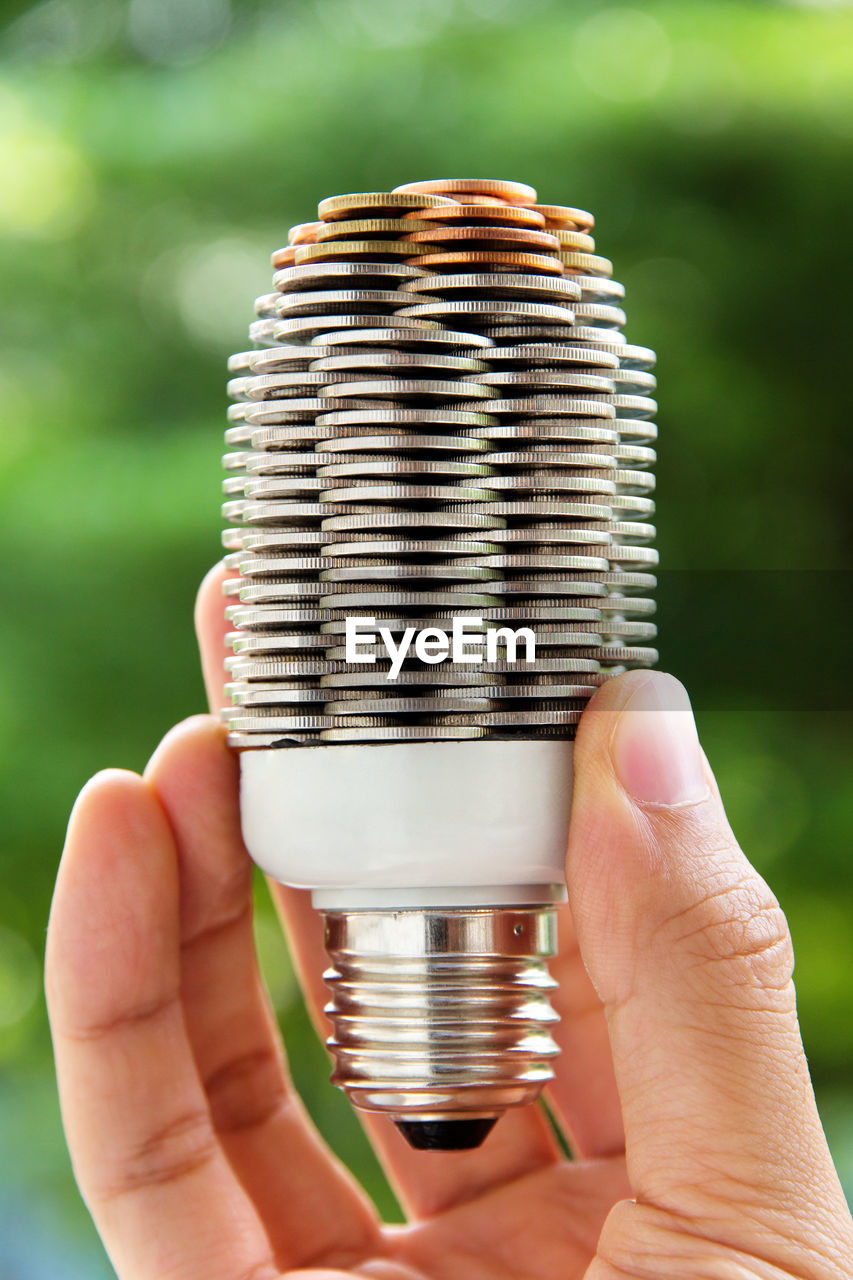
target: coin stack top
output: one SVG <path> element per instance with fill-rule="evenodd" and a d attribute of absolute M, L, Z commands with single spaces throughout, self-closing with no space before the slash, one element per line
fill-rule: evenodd
<path fill-rule="evenodd" d="M 542 204 L 527 184 L 489 179 L 446 179 L 406 184 L 391 191 L 339 195 L 320 201 L 317 219 L 291 228 L 287 245 L 273 253 L 273 290 L 257 300 L 249 350 L 231 356 L 225 490 L 228 617 L 232 625 L 226 724 L 236 747 L 572 735 L 586 700 L 612 673 L 654 662 L 653 573 L 654 352 L 625 340 L 624 288 L 612 279 L 611 261 L 595 252 L 592 215 L 573 207 Z M 420 661 L 411 649 L 392 680 L 389 647 L 361 645 L 373 662 L 347 662 L 346 619 L 373 617 L 398 644 L 408 628 L 451 630 L 453 618 L 482 619 L 482 627 L 528 628 L 536 636 L 535 659 L 524 662 L 506 639 L 480 663 Z"/>

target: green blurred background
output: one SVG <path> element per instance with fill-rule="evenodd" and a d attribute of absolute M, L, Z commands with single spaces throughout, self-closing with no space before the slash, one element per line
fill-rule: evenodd
<path fill-rule="evenodd" d="M 140 769 L 166 727 L 202 705 L 190 619 L 196 582 L 218 553 L 220 460 L 226 354 L 243 346 L 253 297 L 269 287 L 269 254 L 324 195 L 449 174 L 512 177 L 537 185 L 541 199 L 594 209 L 599 244 L 628 288 L 629 338 L 658 348 L 661 390 L 659 491 L 662 663 L 687 680 L 737 834 L 781 898 L 794 930 L 804 1033 L 827 1130 L 849 1194 L 853 1189 L 853 895 L 850 683 L 838 684 L 844 664 L 847 396 L 851 275 L 849 191 L 853 160 L 853 10 L 841 5 L 675 2 L 631 7 L 544 0 L 130 0 L 50 0 L 34 7 L 6 3 L 0 49 L 0 247 L 5 294 L 0 399 L 5 415 L 0 514 L 11 577 L 2 623 L 7 676 L 2 685 L 0 924 L 0 1276 L 6 1280 L 111 1276 L 73 1186 L 59 1123 L 40 982 L 45 922 L 66 816 L 81 782 L 106 764 Z M 298 1081 L 322 1128 L 391 1213 L 394 1205 L 345 1102 L 327 1085 L 324 1058 L 307 1025 L 265 893 L 256 922 L 264 966 L 281 1015 Z"/>

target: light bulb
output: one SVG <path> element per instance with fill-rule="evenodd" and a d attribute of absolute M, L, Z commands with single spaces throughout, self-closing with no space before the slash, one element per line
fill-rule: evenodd
<path fill-rule="evenodd" d="M 555 1047 L 547 959 L 555 949 L 555 908 L 563 899 L 574 729 L 586 700 L 614 671 L 654 662 L 652 500 L 654 354 L 624 340 L 623 291 L 592 240 L 593 217 L 579 209 L 538 204 L 533 188 L 491 180 L 443 180 L 322 200 L 316 221 L 292 228 L 287 247 L 273 254 L 274 291 L 258 300 L 251 350 L 232 356 L 225 508 L 230 634 L 228 740 L 240 752 L 242 829 L 252 858 L 277 881 L 309 889 L 326 920 L 334 1078 L 359 1108 L 390 1115 L 416 1148 L 457 1149 L 478 1145 L 503 1110 L 532 1101 L 551 1074 Z"/>

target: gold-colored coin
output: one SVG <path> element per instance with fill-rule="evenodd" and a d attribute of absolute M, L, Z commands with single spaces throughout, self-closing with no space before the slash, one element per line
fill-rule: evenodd
<path fill-rule="evenodd" d="M 449 178 L 414 182 L 402 185 L 394 189 L 394 193 L 412 193 L 451 196 L 467 195 L 472 196 L 486 195 L 500 198 L 508 203 L 531 206 L 536 204 L 537 194 L 534 188 L 526 184 L 503 180 Z"/>
<path fill-rule="evenodd" d="M 495 223 L 488 226 L 448 226 L 436 224 L 423 231 L 416 231 L 406 236 L 406 240 L 416 244 L 428 241 L 435 244 L 470 244 L 474 247 L 493 245 L 509 245 L 520 252 L 559 251 L 561 243 L 548 232 L 515 227 L 506 227 Z"/>
<path fill-rule="evenodd" d="M 394 191 L 394 192 L 351 193 L 328 198 L 320 202 L 318 209 L 318 217 L 325 221 L 356 217 L 361 214 L 377 217 L 398 215 L 408 210 L 431 208 L 443 205 L 452 206 L 456 201 L 438 194 Z"/>
<path fill-rule="evenodd" d="M 384 257 L 400 257 L 408 259 L 428 251 L 426 246 L 393 240 L 348 240 L 302 245 L 294 250 L 296 264 L 310 263 L 327 259 L 346 260 L 350 258 L 376 257 L 380 259 Z"/>
<path fill-rule="evenodd" d="M 532 272 L 544 272 L 556 275 L 562 275 L 562 266 L 557 255 L 552 256 L 521 252 L 509 252 L 496 250 L 477 250 L 436 252 L 427 252 L 411 260 L 423 269 L 431 268 L 484 265 L 486 264 L 502 271 Z M 421 248 L 426 246 L 411 246 Z"/>
<path fill-rule="evenodd" d="M 410 220 L 391 218 L 360 219 L 356 220 L 345 219 L 329 222 L 317 223 L 316 242 L 322 242 L 362 237 L 376 239 L 388 237 L 392 238 L 409 234 L 416 230 L 429 230 L 431 224 L 416 217 Z"/>
<path fill-rule="evenodd" d="M 614 264 L 605 257 L 580 252 L 560 250 L 559 257 L 565 272 L 569 274 L 575 274 L 611 277 Z"/>
<path fill-rule="evenodd" d="M 293 225 L 288 234 L 288 246 L 296 245 L 306 243 L 315 243 L 317 232 L 321 227 L 322 223 L 315 221 Z"/>
<path fill-rule="evenodd" d="M 537 204 L 533 207 L 544 216 L 549 226 L 572 227 L 582 230 L 591 231 L 594 226 L 594 216 L 589 212 L 576 208 L 557 205 Z"/>
<path fill-rule="evenodd" d="M 504 224 L 535 229 L 544 229 L 546 222 L 544 215 L 529 207 L 517 205 L 513 207 L 495 199 L 487 204 L 482 196 L 477 204 L 460 204 L 455 207 L 446 207 L 442 206 L 405 215 L 405 221 L 420 219 L 427 222 L 454 223 L 464 222 L 470 224 L 499 222 Z"/>
<path fill-rule="evenodd" d="M 550 228 L 550 232 L 558 241 L 562 250 L 573 250 L 577 252 L 595 253 L 595 240 L 591 235 L 574 229 L 560 228 Z"/>

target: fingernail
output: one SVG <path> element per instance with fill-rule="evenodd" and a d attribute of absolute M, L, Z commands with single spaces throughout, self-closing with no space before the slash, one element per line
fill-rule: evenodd
<path fill-rule="evenodd" d="M 624 789 L 639 802 L 648 804 L 679 805 L 694 803 L 706 796 L 709 790 L 693 714 L 686 690 L 674 677 L 660 673 L 649 673 L 634 690 L 620 712 L 611 740 L 610 749 L 615 771 Z"/>

